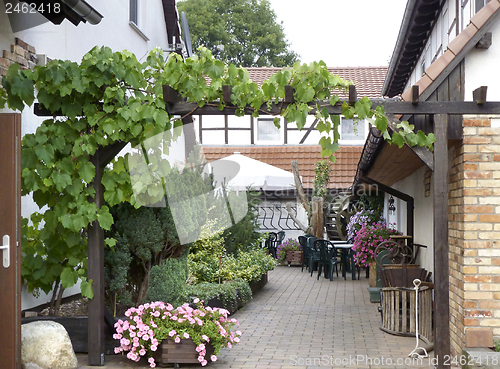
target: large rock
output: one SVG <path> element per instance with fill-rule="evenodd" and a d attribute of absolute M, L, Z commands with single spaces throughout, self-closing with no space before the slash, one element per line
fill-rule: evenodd
<path fill-rule="evenodd" d="M 78 364 L 68 333 L 61 324 L 51 321 L 37 321 L 27 324 L 23 324 L 21 328 L 21 337 L 22 341 L 21 346 L 21 359 L 23 368 L 58 369 L 76 369 Z"/>

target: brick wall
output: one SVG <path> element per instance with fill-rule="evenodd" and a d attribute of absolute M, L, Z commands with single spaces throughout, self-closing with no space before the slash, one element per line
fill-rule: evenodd
<path fill-rule="evenodd" d="M 15 44 L 11 45 L 11 50 L 3 50 L 2 55 L 0 58 L 0 86 L 1 84 L 1 77 L 7 74 L 7 70 L 10 65 L 14 63 L 20 64 L 22 68 L 28 68 L 33 69 L 36 65 L 38 61 L 35 48 L 22 40 L 18 38 L 15 38 Z"/>
<path fill-rule="evenodd" d="M 463 236 L 464 222 L 463 172 L 464 165 L 463 160 L 464 156 L 463 151 L 463 145 L 453 148 L 453 157 L 449 174 L 449 219 L 448 223 L 449 231 L 449 262 L 450 268 L 449 272 L 450 308 L 450 339 L 452 355 L 459 355 L 464 345 L 464 297 L 463 292 L 464 288 L 463 281 L 463 261 L 464 257 L 463 252 L 464 240 Z"/>
<path fill-rule="evenodd" d="M 481 328 L 491 331 L 496 339 L 500 338 L 500 129 L 491 128 L 491 119 L 464 119 L 464 134 L 463 145 L 455 150 L 450 179 L 450 294 L 452 351 L 454 355 L 460 354 L 459 347 L 464 347 L 468 328 Z"/>

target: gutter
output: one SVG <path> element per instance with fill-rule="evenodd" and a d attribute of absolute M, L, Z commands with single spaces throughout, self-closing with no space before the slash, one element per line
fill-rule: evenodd
<path fill-rule="evenodd" d="M 406 35 L 410 24 L 411 24 L 411 17 L 414 10 L 416 4 L 418 0 L 408 0 L 403 18 L 396 43 L 394 50 L 392 54 L 391 59 L 381 93 L 382 97 L 387 95 L 387 90 L 389 87 L 389 81 L 392 77 L 397 65 L 400 54 L 401 56 L 403 46 L 406 39 Z"/>
<path fill-rule="evenodd" d="M 91 6 L 84 0 L 60 0 L 65 4 L 86 21 L 93 25 L 99 24 L 103 17 L 98 11 Z"/>

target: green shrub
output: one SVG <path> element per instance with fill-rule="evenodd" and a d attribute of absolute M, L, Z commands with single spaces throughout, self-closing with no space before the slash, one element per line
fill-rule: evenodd
<path fill-rule="evenodd" d="M 229 228 L 224 231 L 223 236 L 225 249 L 227 254 L 237 255 L 240 251 L 248 251 L 252 249 L 261 235 L 258 231 L 259 227 L 257 220 L 258 211 L 257 206 L 261 201 L 259 192 L 251 191 L 247 191 L 247 203 L 248 209 L 244 218 Z M 237 206 L 238 202 L 233 202 L 232 207 Z M 236 210 L 232 208 L 233 211 Z"/>
<path fill-rule="evenodd" d="M 187 278 L 185 266 L 186 262 L 186 258 L 178 259 L 171 258 L 164 260 L 161 266 L 156 265 L 151 268 L 149 286 L 147 297 L 148 301 L 162 301 L 166 303 L 170 303 L 174 306 L 178 306 L 182 301 L 182 296 Z"/>
<path fill-rule="evenodd" d="M 222 307 L 228 310 L 235 310 L 237 305 L 237 299 L 240 298 L 243 306 L 252 298 L 252 293 L 248 282 L 241 279 L 236 279 L 236 280 L 221 284 L 204 282 L 196 285 L 186 286 L 183 296 L 185 302 L 192 302 L 194 298 L 198 298 L 206 303 L 213 299 L 217 299 L 222 302 Z"/>
<path fill-rule="evenodd" d="M 237 256 L 231 255 L 227 255 L 219 259 L 220 255 L 217 255 L 206 252 L 199 252 L 195 254 L 190 254 L 188 260 L 190 275 L 190 280 L 194 283 L 208 282 L 231 281 L 240 278 L 250 282 L 259 280 L 262 275 L 274 268 L 276 264 L 275 259 L 271 256 L 266 254 L 264 250 L 260 249 L 255 249 L 247 252 L 240 252 Z"/>

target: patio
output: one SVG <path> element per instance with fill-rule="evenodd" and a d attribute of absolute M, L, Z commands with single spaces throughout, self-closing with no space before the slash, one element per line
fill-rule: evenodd
<path fill-rule="evenodd" d="M 406 368 L 410 367 L 434 368 L 427 358 L 420 363 L 413 363 L 407 356 L 415 346 L 415 338 L 394 336 L 383 332 L 379 329 L 380 316 L 377 310 L 377 304 L 369 303 L 369 295 L 366 289 L 368 285 L 363 272 L 361 280 L 345 280 L 340 277 L 331 282 L 323 278 L 316 280 L 316 275 L 311 276 L 297 267 L 284 267 L 280 266 L 269 272 L 269 283 L 243 308 L 233 316 L 240 322 L 240 329 L 243 333 L 242 340 L 239 344 L 231 349 L 222 349 L 217 362 L 208 364 L 208 368 L 310 368 L 317 367 L 350 368 Z M 108 356 L 106 360 L 106 368 L 112 369 L 125 368 L 143 368 L 150 367 L 146 363 L 138 364 L 119 356 Z M 82 369 L 95 368 L 86 366 L 87 355 L 79 355 L 79 362 Z M 182 365 L 181 368 L 201 368 L 201 366 Z"/>

